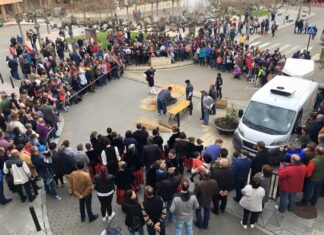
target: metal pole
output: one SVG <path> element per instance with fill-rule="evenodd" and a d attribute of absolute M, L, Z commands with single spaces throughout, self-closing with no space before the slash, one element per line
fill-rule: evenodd
<path fill-rule="evenodd" d="M 33 220 L 37 231 L 41 231 L 41 229 L 38 219 L 36 215 L 35 210 L 33 206 L 30 206 L 29 209 Z"/>
<path fill-rule="evenodd" d="M 14 90 L 15 86 L 13 82 L 12 76 L 8 77 L 10 78 L 11 85 Z"/>
<path fill-rule="evenodd" d="M 309 34 L 309 37 L 307 47 L 307 52 L 309 47 L 311 36 L 313 35 Z"/>
<path fill-rule="evenodd" d="M 4 82 L 1 72 L 0 74 L 0 79 L 2 84 L 4 84 Z"/>

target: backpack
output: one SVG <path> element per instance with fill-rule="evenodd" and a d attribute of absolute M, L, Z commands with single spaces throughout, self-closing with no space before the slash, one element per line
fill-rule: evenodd
<path fill-rule="evenodd" d="M 131 224 L 132 225 L 128 226 L 129 231 L 134 232 L 136 232 L 143 226 L 142 222 L 142 218 L 135 213 L 133 213 L 131 219 Z"/>
<path fill-rule="evenodd" d="M 107 235 L 122 235 L 121 233 L 121 229 L 118 227 L 110 227 L 109 224 L 107 228 L 105 228 L 106 234 Z"/>

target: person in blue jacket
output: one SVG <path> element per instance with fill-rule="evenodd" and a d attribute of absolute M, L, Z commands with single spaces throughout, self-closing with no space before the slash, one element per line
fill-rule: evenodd
<path fill-rule="evenodd" d="M 232 156 L 232 168 L 234 176 L 234 185 L 236 193 L 236 195 L 233 199 L 237 202 L 239 202 L 242 197 L 242 194 L 241 190 L 243 189 L 246 184 L 251 166 L 252 162 L 252 161 L 248 156 L 248 152 L 245 150 L 241 150 L 240 155 L 237 157 Z"/>

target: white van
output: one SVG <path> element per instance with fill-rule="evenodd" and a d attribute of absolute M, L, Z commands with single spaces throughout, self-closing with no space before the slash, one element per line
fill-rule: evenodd
<path fill-rule="evenodd" d="M 241 117 L 238 128 L 235 132 L 233 139 L 233 144 L 236 150 L 244 149 L 251 153 L 251 156 L 254 156 L 256 152 L 256 141 L 263 141 L 272 155 L 276 155 L 280 146 L 288 144 L 292 134 L 298 126 L 305 124 L 309 116 L 309 113 L 313 111 L 314 105 L 317 97 L 318 83 L 303 79 L 284 76 L 276 76 L 256 92 L 252 97 L 245 112 L 241 111 Z"/>
<path fill-rule="evenodd" d="M 299 59 L 291 58 L 287 58 L 283 69 L 282 70 L 283 75 L 285 75 L 298 78 L 310 79 L 312 76 L 314 72 L 315 68 L 315 63 L 313 60 Z"/>

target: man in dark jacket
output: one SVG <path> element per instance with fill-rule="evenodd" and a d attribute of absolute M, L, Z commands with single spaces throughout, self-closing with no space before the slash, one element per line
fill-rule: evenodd
<path fill-rule="evenodd" d="M 14 79 L 19 80 L 20 80 L 18 70 L 18 64 L 17 60 L 12 57 L 8 60 L 8 62 L 7 63 L 9 68 L 10 68 L 11 75 Z"/>
<path fill-rule="evenodd" d="M 156 95 L 157 93 L 155 89 L 154 83 L 154 79 L 155 71 L 152 66 L 150 69 L 144 72 L 144 75 L 149 86 L 149 93 L 152 94 Z"/>
<path fill-rule="evenodd" d="M 174 149 L 176 153 L 176 156 L 179 162 L 179 173 L 183 175 L 184 171 L 184 167 L 183 163 L 189 152 L 189 143 L 187 139 L 186 140 L 186 135 L 184 132 L 180 132 L 179 137 L 176 141 L 174 145 Z"/>
<path fill-rule="evenodd" d="M 268 164 L 269 164 L 269 153 L 265 146 L 265 143 L 262 141 L 258 141 L 256 145 L 257 150 L 258 152 L 254 158 L 252 158 L 251 173 L 251 178 L 257 173 L 262 171 L 262 169 L 263 165 Z"/>
<path fill-rule="evenodd" d="M 165 227 L 163 222 L 165 218 L 166 214 L 166 210 L 165 206 L 161 197 L 157 195 L 154 195 L 154 190 L 151 186 L 147 185 L 145 188 L 145 194 L 146 198 L 144 199 L 142 207 L 142 211 L 145 223 L 147 224 L 147 230 L 149 235 L 153 235 L 157 234 L 157 232 L 161 235 L 165 235 Z"/>
<path fill-rule="evenodd" d="M 32 162 L 35 167 L 38 174 L 43 180 L 44 181 L 45 189 L 47 193 L 52 195 L 55 199 L 60 200 L 61 200 L 61 197 L 57 194 L 56 187 L 53 177 L 53 176 L 50 172 L 49 168 L 49 164 L 44 156 L 40 155 L 40 153 L 37 147 L 33 146 L 31 149 L 31 158 Z"/>
<path fill-rule="evenodd" d="M 146 131 L 144 126 L 141 125 L 141 123 L 138 123 L 136 126 L 137 130 L 135 132 L 134 130 L 133 136 L 136 140 L 138 144 L 137 145 L 137 150 L 138 150 L 141 155 L 143 151 L 143 146 L 147 144 L 147 139 L 149 135 L 147 131 Z"/>
<path fill-rule="evenodd" d="M 190 113 L 190 115 L 192 115 L 193 105 L 192 101 L 193 93 L 193 86 L 190 82 L 190 80 L 187 80 L 185 81 L 186 85 L 186 100 L 190 101 L 190 104 L 188 108 Z"/>
<path fill-rule="evenodd" d="M 219 188 L 219 193 L 213 197 L 213 202 L 214 206 L 213 211 L 217 216 L 219 213 L 219 207 L 222 213 L 224 213 L 226 207 L 228 194 L 232 189 L 233 187 L 233 172 L 230 166 L 229 165 L 228 159 L 224 158 L 221 158 L 219 162 L 219 166 L 213 168 L 212 173 L 212 178 L 215 179 L 218 184 Z M 219 205 L 219 201 L 221 201 L 221 205 Z"/>
<path fill-rule="evenodd" d="M 196 215 L 197 221 L 194 223 L 198 228 L 203 229 L 207 229 L 210 216 L 210 207 L 212 200 L 212 198 L 216 196 L 218 194 L 219 190 L 217 182 L 213 179 L 211 179 L 211 174 L 209 170 L 207 170 L 201 175 L 200 180 L 199 180 L 195 183 L 195 187 L 194 192 L 197 197 L 198 202 L 200 207 L 196 209 Z M 202 207 L 204 210 L 204 218 L 202 218 L 201 211 Z"/>
<path fill-rule="evenodd" d="M 143 149 L 143 162 L 147 170 L 150 166 L 158 160 L 162 159 L 161 158 L 161 152 L 158 145 L 152 143 L 152 140 L 149 140 L 149 144 L 144 146 Z"/>
<path fill-rule="evenodd" d="M 179 137 L 180 131 L 179 127 L 175 126 L 174 126 L 170 129 L 172 130 L 172 134 L 167 142 L 169 149 L 172 149 L 174 146 L 176 139 L 177 138 Z"/>
<path fill-rule="evenodd" d="M 174 222 L 175 218 L 174 219 L 174 214 L 170 212 L 170 208 L 174 194 L 177 193 L 178 187 L 180 183 L 180 181 L 179 177 L 175 175 L 175 167 L 172 167 L 168 168 L 168 178 L 163 180 L 157 184 L 157 192 L 162 198 L 165 204 L 167 212 L 167 218 L 165 221 L 167 225 L 168 220 L 170 222 Z"/>
<path fill-rule="evenodd" d="M 66 149 L 67 148 L 63 145 L 61 145 L 58 150 L 58 151 L 57 155 L 54 155 L 53 158 L 53 162 L 54 172 L 59 174 L 57 176 L 63 175 L 68 186 L 69 186 L 68 181 L 69 183 L 69 177 L 71 173 L 75 170 L 76 170 L 76 163 L 72 155 L 67 154 Z M 68 187 L 69 194 L 72 195 L 72 192 L 70 188 Z"/>
<path fill-rule="evenodd" d="M 243 196 L 241 191 L 245 185 L 246 184 L 251 165 L 252 160 L 248 158 L 248 152 L 245 150 L 241 150 L 240 156 L 236 157 L 238 158 L 233 157 L 232 168 L 234 176 L 234 184 L 236 192 L 236 197 L 233 199 L 237 202 L 239 202 L 242 197 Z"/>

